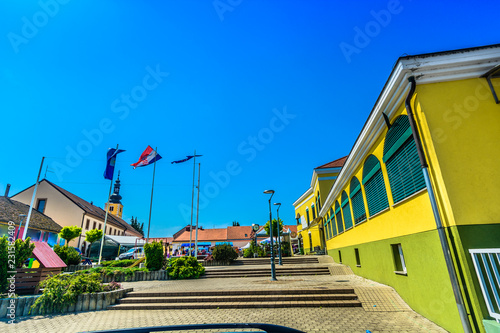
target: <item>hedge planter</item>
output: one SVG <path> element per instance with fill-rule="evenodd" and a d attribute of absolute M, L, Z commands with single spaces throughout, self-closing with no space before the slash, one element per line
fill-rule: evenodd
<path fill-rule="evenodd" d="M 76 304 L 68 305 L 64 306 L 61 311 L 54 311 L 54 309 L 47 309 L 45 315 L 52 314 L 67 313 L 87 311 L 104 310 L 110 305 L 115 304 L 117 300 L 123 298 L 126 293 L 133 291 L 133 288 L 128 288 L 107 292 L 83 294 L 78 296 Z M 39 315 L 40 311 L 38 307 L 32 309 L 30 314 L 30 309 L 36 300 L 40 295 L 35 296 L 14 298 L 4 298 L 0 299 L 0 318 L 14 319 L 18 317 Z"/>
<path fill-rule="evenodd" d="M 205 267 L 208 266 L 227 266 L 231 265 L 232 262 L 230 261 L 220 261 L 213 260 L 209 261 L 205 261 L 201 262 Z"/>
<path fill-rule="evenodd" d="M 162 280 L 168 280 L 169 278 L 166 270 L 160 270 L 158 271 L 137 271 L 132 275 L 126 275 L 122 273 L 114 275 L 108 275 L 102 276 L 102 283 L 108 283 L 113 281 L 118 282 L 132 282 L 139 281 Z"/>

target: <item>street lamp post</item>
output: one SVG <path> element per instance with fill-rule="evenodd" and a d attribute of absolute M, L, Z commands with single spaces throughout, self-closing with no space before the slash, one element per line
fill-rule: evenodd
<path fill-rule="evenodd" d="M 257 231 L 258 231 L 260 226 L 257 224 L 252 224 L 252 229 L 254 232 L 254 247 L 255 251 L 257 247 Z M 255 252 L 254 252 L 254 258 L 259 254 Z"/>
<path fill-rule="evenodd" d="M 273 204 L 278 206 L 277 211 L 277 223 L 278 235 L 279 253 L 279 264 L 280 266 L 284 265 L 282 263 L 281 242 L 281 232 L 279 216 L 279 210 L 281 206 L 281 203 L 275 203 Z"/>
<path fill-rule="evenodd" d="M 271 194 L 270 198 L 269 199 L 269 212 L 270 230 L 270 234 L 271 254 L 271 281 L 277 281 L 275 271 L 274 252 L 273 245 L 274 247 L 273 240 L 273 228 L 272 215 L 271 204 L 271 200 L 275 192 L 274 190 L 266 190 L 265 189 L 264 194 Z"/>

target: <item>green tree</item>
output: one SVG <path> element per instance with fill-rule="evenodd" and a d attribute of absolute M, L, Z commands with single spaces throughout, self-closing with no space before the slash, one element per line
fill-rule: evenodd
<path fill-rule="evenodd" d="M 16 267 L 20 269 L 23 265 L 25 260 L 29 258 L 32 254 L 35 247 L 35 244 L 30 242 L 30 237 L 27 237 L 25 241 L 21 239 L 17 239 L 15 242 L 15 255 Z"/>
<path fill-rule="evenodd" d="M 228 262 L 232 261 L 238 257 L 238 255 L 236 251 L 228 244 L 222 244 L 220 245 L 216 245 L 212 253 L 213 258 L 217 261 Z"/>
<path fill-rule="evenodd" d="M 74 239 L 80 236 L 82 231 L 82 229 L 76 226 L 66 226 L 68 227 L 63 227 L 59 235 L 63 240 L 64 238 L 66 242 L 65 246 L 68 246 L 69 242 Z"/>
<path fill-rule="evenodd" d="M 140 224 L 137 220 L 137 216 L 134 220 L 134 217 L 132 216 L 130 225 L 136 230 L 144 236 L 144 230 L 143 232 L 144 223 Z"/>
<path fill-rule="evenodd" d="M 101 239 L 102 239 L 103 233 L 103 231 L 99 229 L 94 229 L 86 232 L 85 241 L 90 242 L 89 249 L 92 244 L 92 243 Z"/>
<path fill-rule="evenodd" d="M 163 247 L 162 242 L 153 241 L 152 243 L 146 243 L 144 246 L 144 250 L 146 258 L 146 267 L 150 270 L 158 270 L 162 268 L 163 264 Z"/>
<path fill-rule="evenodd" d="M 277 239 L 278 235 L 278 224 L 276 219 L 273 219 L 273 238 L 276 239 Z M 265 226 L 264 225 L 264 230 L 265 230 L 267 235 L 269 236 L 270 234 L 270 224 L 268 220 Z M 280 230 L 283 230 L 283 222 L 280 218 L 279 220 L 279 224 Z"/>

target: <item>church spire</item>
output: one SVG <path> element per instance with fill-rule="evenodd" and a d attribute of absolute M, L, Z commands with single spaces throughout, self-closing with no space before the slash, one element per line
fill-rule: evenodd
<path fill-rule="evenodd" d="M 120 184 L 119 175 L 120 177 L 120 172 L 119 170 L 117 179 L 115 182 L 113 194 L 110 197 L 110 203 L 117 204 L 121 204 L 121 201 L 120 201 L 122 198 L 119 193 L 121 185 Z"/>

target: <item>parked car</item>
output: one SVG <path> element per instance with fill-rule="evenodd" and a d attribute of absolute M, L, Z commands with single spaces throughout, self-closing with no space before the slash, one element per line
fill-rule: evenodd
<path fill-rule="evenodd" d="M 133 259 L 142 257 L 144 255 L 144 251 L 143 247 L 135 247 L 119 255 L 118 259 L 120 260 L 129 259 Z"/>

